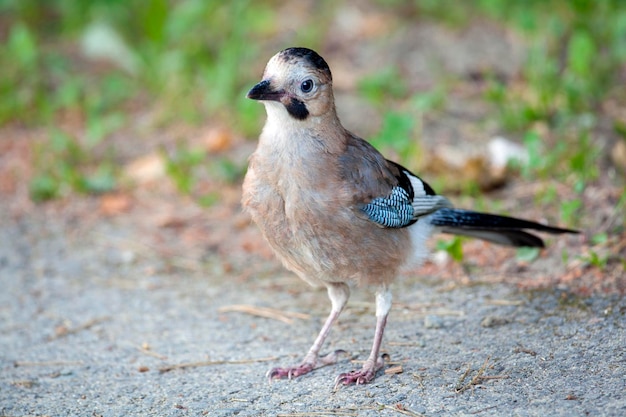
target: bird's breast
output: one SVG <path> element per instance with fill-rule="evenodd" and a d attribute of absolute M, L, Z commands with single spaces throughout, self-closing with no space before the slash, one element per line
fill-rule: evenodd
<path fill-rule="evenodd" d="M 411 247 L 406 229 L 384 229 L 358 215 L 354 202 L 353 187 L 338 171 L 338 165 L 329 160 L 332 156 L 322 154 L 310 159 L 281 159 L 261 152 L 251 156 L 249 169 L 244 182 L 243 205 L 285 266 L 310 283 L 346 281 L 362 281 L 383 282 L 392 280 Z"/>
<path fill-rule="evenodd" d="M 329 171 L 326 176 L 304 171 L 304 167 L 298 164 L 267 164 L 253 157 L 244 182 L 243 193 L 243 204 L 270 244 L 286 266 L 302 275 L 325 275 L 325 271 L 330 271 L 336 268 L 335 264 L 339 261 L 336 251 L 345 245 L 346 228 L 349 228 L 352 212 L 350 206 L 337 191 L 340 187 L 335 183 Z"/>

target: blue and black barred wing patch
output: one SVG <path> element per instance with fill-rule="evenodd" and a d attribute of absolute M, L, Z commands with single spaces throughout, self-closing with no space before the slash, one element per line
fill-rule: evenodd
<path fill-rule="evenodd" d="M 369 219 L 383 227 L 394 228 L 398 228 L 405 227 L 415 222 L 413 206 L 408 193 L 405 189 L 397 186 L 392 189 L 391 194 L 385 197 L 379 197 L 374 199 L 369 203 L 362 206 L 361 211 L 365 213 Z"/>
<path fill-rule="evenodd" d="M 435 195 L 430 187 L 418 177 L 399 165 L 395 164 L 399 168 L 398 183 L 388 196 L 375 198 L 370 202 L 361 207 L 361 211 L 365 213 L 369 219 L 382 227 L 395 228 L 407 227 L 416 222 L 419 218 L 430 214 L 442 208 L 452 207 L 451 203 L 443 196 Z"/>

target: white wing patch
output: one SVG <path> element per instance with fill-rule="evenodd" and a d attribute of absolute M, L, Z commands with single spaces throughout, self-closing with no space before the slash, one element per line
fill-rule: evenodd
<path fill-rule="evenodd" d="M 406 170 L 403 170 L 404 176 L 405 174 L 410 181 L 413 188 L 414 196 L 412 203 L 411 203 L 414 211 L 413 218 L 416 219 L 423 216 L 445 207 L 452 207 L 452 204 L 445 197 L 437 195 L 431 195 L 427 194 L 423 181 Z"/>
<path fill-rule="evenodd" d="M 414 192 L 415 197 L 422 196 L 426 196 L 427 194 L 423 183 L 420 179 L 409 172 L 405 170 L 403 170 L 404 175 L 409 179 Z"/>

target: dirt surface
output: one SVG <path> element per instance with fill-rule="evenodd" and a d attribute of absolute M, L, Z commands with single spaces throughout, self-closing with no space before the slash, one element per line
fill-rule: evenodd
<path fill-rule="evenodd" d="M 267 382 L 265 374 L 271 367 L 298 363 L 312 342 L 330 308 L 325 291 L 313 289 L 280 267 L 254 226 L 239 210 L 240 186 L 206 179 L 204 189 L 219 192 L 218 202 L 206 209 L 178 193 L 154 156 L 159 146 L 169 147 L 177 137 L 188 137 L 193 144 L 213 144 L 223 134 L 229 139 L 215 153 L 243 164 L 255 143 L 208 127 L 169 126 L 156 132 L 122 131 L 111 137 L 120 165 L 137 183 L 112 194 L 94 197 L 69 196 L 38 206 L 28 199 L 27 181 L 32 175 L 32 147 L 45 136 L 41 131 L 12 126 L 1 131 L 0 147 L 0 416 L 24 416 L 237 415 L 328 416 L 411 415 L 626 416 L 626 281 L 617 259 L 626 253 L 625 236 L 609 236 L 614 257 L 602 271 L 579 260 L 589 248 L 592 234 L 624 219 L 614 206 L 624 188 L 602 158 L 602 176 L 578 196 L 583 202 L 582 235 L 548 238 L 548 247 L 534 262 L 519 261 L 512 250 L 478 242 L 465 243 L 465 261 L 460 265 L 438 255 L 418 269 L 406 272 L 394 286 L 394 304 L 382 347 L 392 361 L 371 385 L 333 390 L 334 376 L 359 366 L 368 354 L 374 327 L 374 295 L 366 288 L 356 289 L 323 351 L 342 349 L 349 353 L 338 363 L 292 381 Z M 516 76 L 524 51 L 513 35 L 491 25 L 477 24 L 461 32 L 428 24 L 399 28 L 386 44 L 374 39 L 394 25 L 385 17 L 359 10 L 352 18 L 351 32 L 341 26 L 341 18 L 331 25 L 325 55 L 334 72 L 340 116 L 346 125 L 367 138 L 381 123 L 378 111 L 355 96 L 354 81 L 366 71 L 375 72 L 391 61 L 414 81 L 410 88 L 426 91 L 436 83 L 434 74 L 442 72 L 459 77 L 491 67 L 504 77 Z M 480 154 L 496 128 L 477 124 L 489 109 L 481 99 L 481 86 L 471 82 L 454 87 L 444 109 L 423 119 L 424 150 L 450 145 L 464 152 Z M 540 220 L 554 220 L 555 215 L 537 204 L 537 190 L 553 187 L 559 199 L 571 199 L 573 192 L 560 183 L 528 184 L 511 177 L 502 189 L 487 196 L 497 210 Z M 253 86 L 262 71 L 263 59 L 249 81 Z M 370 40 L 357 49 L 351 42 L 356 39 Z M 473 201 L 453 199 L 458 205 L 470 207 Z"/>
<path fill-rule="evenodd" d="M 228 267 L 209 258 L 204 264 L 187 262 L 181 257 L 169 262 L 144 247 L 135 229 L 112 218 L 90 224 L 77 220 L 59 220 L 58 213 L 42 211 L 38 215 L 2 224 L 0 231 L 1 330 L 0 347 L 0 415 L 92 415 L 96 416 L 159 415 L 255 416 L 260 415 L 402 415 L 496 415 L 543 416 L 623 415 L 626 411 L 625 301 L 619 295 L 580 297 L 558 290 L 522 291 L 511 285 L 474 281 L 471 285 L 408 274 L 395 285 L 395 303 L 385 337 L 384 349 L 390 356 L 392 374 L 381 374 L 372 385 L 333 390 L 333 377 L 360 365 L 348 361 L 367 357 L 374 326 L 373 294 L 357 289 L 324 350 L 343 349 L 350 353 L 343 361 L 295 380 L 269 383 L 264 376 L 269 367 L 297 362 L 310 344 L 327 313 L 328 304 L 324 290 L 313 291 L 271 261 L 256 260 Z M 231 310 L 240 305 L 271 308 L 283 313 L 275 319 Z"/>

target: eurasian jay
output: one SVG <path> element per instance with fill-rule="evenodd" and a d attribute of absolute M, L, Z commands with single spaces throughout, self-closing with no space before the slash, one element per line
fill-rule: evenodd
<path fill-rule="evenodd" d="M 371 352 L 361 369 L 338 375 L 334 385 L 363 384 L 372 381 L 385 363 L 379 353 L 392 298 L 389 287 L 401 268 L 424 259 L 427 253 L 426 240 L 434 231 L 473 237 L 504 245 L 543 247 L 543 240 L 523 229 L 552 233 L 577 233 L 572 230 L 558 228 L 520 219 L 457 209 L 445 197 L 437 195 L 428 184 L 404 167 L 386 159 L 370 144 L 344 128 L 336 114 L 330 67 L 316 52 L 305 48 L 288 48 L 274 55 L 267 64 L 262 80 L 247 93 L 248 98 L 261 101 L 265 105 L 267 117 L 257 148 L 250 158 L 243 186 L 242 204 L 284 265 L 312 286 L 326 286 L 332 307 L 330 314 L 309 351 L 299 365 L 269 370 L 269 378 L 293 378 L 336 361 L 337 351 L 320 358 L 319 352 L 332 326 L 345 306 L 350 294 L 349 285 L 360 284 L 376 288 L 376 327 Z"/>

